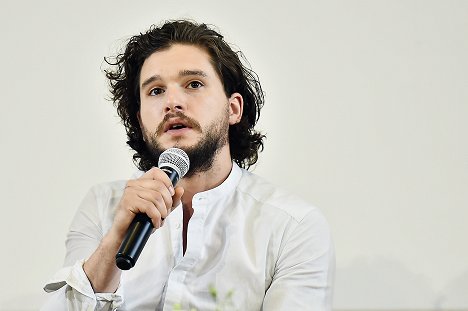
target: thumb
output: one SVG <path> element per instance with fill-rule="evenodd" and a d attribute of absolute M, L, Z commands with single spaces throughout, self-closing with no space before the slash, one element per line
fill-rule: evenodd
<path fill-rule="evenodd" d="M 177 207 L 180 204 L 181 200 L 182 195 L 183 197 L 184 192 L 184 188 L 183 188 L 179 186 L 177 187 L 175 187 L 174 192 L 175 192 L 172 198 L 173 199 L 173 203 L 172 206 L 173 208 Z"/>

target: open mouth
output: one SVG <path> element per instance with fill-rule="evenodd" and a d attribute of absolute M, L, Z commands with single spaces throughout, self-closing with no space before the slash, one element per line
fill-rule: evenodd
<path fill-rule="evenodd" d="M 178 135 L 184 133 L 188 130 L 193 130 L 201 132 L 201 128 L 199 124 L 194 120 L 190 119 L 191 118 L 184 116 L 181 112 L 176 114 L 169 114 L 165 116 L 163 120 L 158 127 L 157 131 L 158 135 L 162 135 L 164 133 L 169 133 L 174 135 Z"/>
<path fill-rule="evenodd" d="M 165 124 L 164 128 L 164 132 L 181 130 L 183 129 L 190 128 L 192 127 L 183 120 L 179 119 L 173 119 L 175 120 L 171 120 Z"/>
<path fill-rule="evenodd" d="M 181 129 L 186 128 L 186 126 L 182 124 L 174 124 L 170 126 L 168 130 L 177 130 Z"/>

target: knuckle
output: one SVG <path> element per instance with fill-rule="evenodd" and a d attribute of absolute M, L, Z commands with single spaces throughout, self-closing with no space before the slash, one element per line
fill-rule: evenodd
<path fill-rule="evenodd" d="M 136 183 L 136 180 L 132 179 L 130 180 L 128 180 L 126 184 L 126 188 L 125 188 L 126 190 L 131 187 L 134 187 Z"/>
<path fill-rule="evenodd" d="M 159 177 L 161 175 L 162 171 L 157 167 L 153 167 L 147 172 L 149 176 L 155 177 Z"/>
<path fill-rule="evenodd" d="M 151 213 L 154 209 L 155 207 L 153 203 L 148 201 L 143 201 L 145 202 L 141 205 L 143 205 L 142 207 L 144 208 L 145 212 Z"/>
<path fill-rule="evenodd" d="M 164 202 L 163 196 L 159 191 L 154 197 L 155 201 L 159 203 Z"/>

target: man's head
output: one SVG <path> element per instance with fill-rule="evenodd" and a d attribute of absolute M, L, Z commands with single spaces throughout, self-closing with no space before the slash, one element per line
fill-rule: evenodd
<path fill-rule="evenodd" d="M 140 169 L 146 170 L 156 165 L 158 152 L 170 147 L 168 138 L 178 142 L 176 136 L 161 135 L 178 121 L 193 130 L 201 133 L 197 148 L 202 148 L 202 158 L 216 151 L 220 146 L 229 142 L 231 157 L 242 167 L 248 168 L 257 161 L 259 149 L 263 149 L 263 140 L 264 136 L 254 130 L 263 102 L 263 94 L 255 73 L 244 66 L 237 55 L 223 39 L 221 35 L 203 24 L 199 25 L 188 21 L 175 21 L 166 23 L 159 27 L 152 26 L 147 32 L 131 38 L 123 54 L 118 55 L 114 62 L 106 60 L 113 68 L 106 70 L 106 75 L 109 79 L 114 102 L 126 128 L 129 146 L 135 150 L 134 160 Z M 197 102 L 203 103 L 203 107 L 210 111 L 185 114 L 184 105 L 196 105 Z M 210 100 L 226 103 L 221 110 L 211 107 Z M 207 59 L 207 66 L 195 65 L 197 60 Z M 179 145 L 185 150 L 197 144 L 185 145 L 183 139 Z M 213 88 L 214 78 L 219 81 L 218 92 Z M 179 66 L 169 66 L 173 62 L 184 63 Z M 234 113 L 240 113 L 238 118 L 229 116 Z M 165 97 L 163 105 L 161 97 Z M 163 114 L 156 113 L 156 109 Z M 239 105 L 240 112 L 236 110 Z M 194 57 L 199 57 L 191 62 Z"/>

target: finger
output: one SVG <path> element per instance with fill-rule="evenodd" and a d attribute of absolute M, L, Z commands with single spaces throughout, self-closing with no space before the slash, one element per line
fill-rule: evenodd
<path fill-rule="evenodd" d="M 174 189 L 174 194 L 172 198 L 172 207 L 174 208 L 178 206 L 180 204 L 182 196 L 183 196 L 184 192 L 184 188 L 183 188 L 179 186 Z"/>
<path fill-rule="evenodd" d="M 139 179 L 148 179 L 159 180 L 163 182 L 168 188 L 173 185 L 171 181 L 165 172 L 160 169 L 156 167 L 153 167 L 142 175 Z"/>
<path fill-rule="evenodd" d="M 140 198 L 150 202 L 157 208 L 163 218 L 166 218 L 169 212 L 172 205 L 172 199 L 167 189 L 163 189 L 162 191 L 146 190 L 137 192 L 137 196 Z"/>
<path fill-rule="evenodd" d="M 154 228 L 158 229 L 162 224 L 162 216 L 158 208 L 151 202 L 147 200 L 139 198 L 139 199 L 135 201 L 135 208 L 137 208 L 138 209 L 140 213 L 145 213 L 151 220 Z"/>
<path fill-rule="evenodd" d="M 126 188 L 141 189 L 149 189 L 157 191 L 159 191 L 166 188 L 171 196 L 173 193 L 173 188 L 171 183 L 169 187 L 168 187 L 165 182 L 161 181 L 162 180 L 144 179 L 137 179 L 133 180 L 129 180 L 127 183 Z"/>

